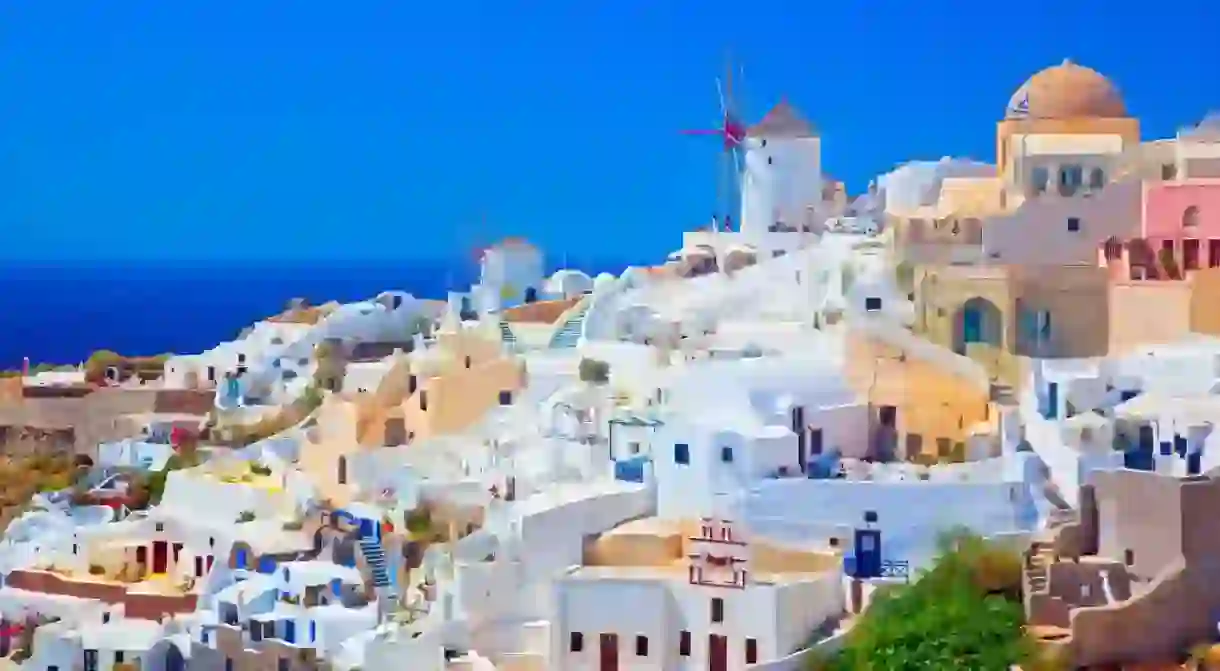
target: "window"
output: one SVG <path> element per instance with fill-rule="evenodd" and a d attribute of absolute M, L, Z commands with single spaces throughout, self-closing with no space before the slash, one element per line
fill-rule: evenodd
<path fill-rule="evenodd" d="M 635 650 L 636 656 L 643 657 L 648 657 L 648 640 L 647 636 L 637 635 L 635 639 Z"/>
<path fill-rule="evenodd" d="M 86 649 L 83 653 L 84 671 L 98 671 L 98 651 L 94 649 Z"/>
<path fill-rule="evenodd" d="M 583 649 L 583 634 L 580 632 L 570 632 L 569 649 L 572 652 L 581 652 Z"/>
<path fill-rule="evenodd" d="M 757 644 L 757 640 L 753 638 L 746 638 L 745 655 L 745 660 L 746 664 L 754 664 L 758 662 Z"/>
<path fill-rule="evenodd" d="M 158 522 L 156 523 L 155 524 L 155 531 L 158 532 L 164 532 L 164 523 L 162 522 Z"/>
<path fill-rule="evenodd" d="M 472 361 L 471 357 L 467 356 L 464 358 L 465 368 L 470 369 L 472 366 Z"/>
<path fill-rule="evenodd" d="M 1123 246 L 1122 242 L 1112 236 L 1104 243 L 1104 255 L 1106 260 L 1111 262 L 1120 260 L 1123 252 Z"/>
<path fill-rule="evenodd" d="M 1130 549 L 1126 549 L 1124 553 L 1124 562 L 1126 566 L 1133 566 L 1134 562 L 1134 551 Z"/>
<path fill-rule="evenodd" d="M 1185 270 L 1198 270 L 1200 266 L 1200 242 L 1196 239 L 1184 239 L 1183 256 L 1183 264 Z"/>
<path fill-rule="evenodd" d="M 427 391 L 419 391 L 419 407 L 421 411 L 428 411 L 427 396 Z"/>
<path fill-rule="evenodd" d="M 1208 268 L 1220 267 L 1220 240 L 1216 239 L 1208 239 Z"/>
<path fill-rule="evenodd" d="M 733 463 L 733 449 L 727 446 L 721 447 L 721 461 L 725 463 Z"/>
<path fill-rule="evenodd" d="M 241 364 L 246 362 L 246 354 L 242 353 L 238 353 L 237 356 L 237 361 L 240 365 Z"/>
<path fill-rule="evenodd" d="M 641 450 L 641 444 L 638 442 L 629 442 L 628 446 L 630 455 L 638 455 Z"/>
<path fill-rule="evenodd" d="M 347 484 L 347 465 L 346 456 L 341 455 L 338 459 L 337 476 L 338 484 Z"/>
<path fill-rule="evenodd" d="M 764 148 L 767 146 L 767 141 L 765 138 L 761 140 L 760 145 L 763 149 Z"/>
<path fill-rule="evenodd" d="M 408 394 L 413 394 L 417 390 L 418 384 L 418 380 L 416 375 L 413 374 L 408 377 Z"/>
<path fill-rule="evenodd" d="M 114 653 L 114 664 L 121 664 L 124 660 L 124 652 L 116 650 Z"/>
<path fill-rule="evenodd" d="M 1070 232 L 1079 232 L 1081 223 L 1080 218 L 1076 217 L 1069 217 L 1067 220 L 1067 230 Z"/>
<path fill-rule="evenodd" d="M 772 157 L 768 156 L 767 160 L 767 164 L 770 165 L 774 164 L 773 163 Z"/>
<path fill-rule="evenodd" d="M 679 656 L 688 657 L 691 655 L 691 633 L 684 630 L 680 632 L 679 645 Z"/>
<path fill-rule="evenodd" d="M 216 382 L 216 370 L 214 366 L 208 366 L 206 370 L 207 370 L 207 380 L 210 382 Z"/>
<path fill-rule="evenodd" d="M 1089 599 L 1091 596 L 1091 586 L 1087 584 L 1081 584 L 1081 599 Z"/>
<path fill-rule="evenodd" d="M 1083 168 L 1078 165 L 1063 165 L 1060 170 L 1059 191 L 1061 196 L 1068 197 L 1074 195 L 1083 184 Z"/>
<path fill-rule="evenodd" d="M 1033 167 L 1031 174 L 1031 185 L 1035 194 L 1041 194 L 1045 192 L 1048 186 L 1049 180 L 1049 172 L 1047 168 L 1042 166 Z"/>
<path fill-rule="evenodd" d="M 1199 222 L 1199 207 L 1194 205 L 1190 205 L 1183 211 L 1182 220 L 1182 228 L 1192 228 L 1198 226 Z"/>
<path fill-rule="evenodd" d="M 290 667 L 290 659 L 282 657 L 277 659 L 277 671 L 289 671 Z"/>
<path fill-rule="evenodd" d="M 512 400 L 512 391 L 500 391 L 499 394 L 499 405 L 504 406 L 511 405 L 513 401 Z"/>
<path fill-rule="evenodd" d="M 224 667 L 225 671 L 233 671 L 234 667 L 233 661 L 231 657 L 226 657 Z"/>
<path fill-rule="evenodd" d="M 1102 189 L 1105 184 L 1105 173 L 1101 168 L 1095 167 L 1090 170 L 1089 183 L 1090 189 L 1097 190 Z"/>
<path fill-rule="evenodd" d="M 866 311 L 880 311 L 882 308 L 882 299 L 878 297 L 866 297 L 865 304 Z"/>
<path fill-rule="evenodd" d="M 1161 165 L 1161 180 L 1172 180 L 1176 179 L 1177 173 L 1177 169 L 1176 164 L 1169 163 Z"/>
<path fill-rule="evenodd" d="M 711 610 L 710 614 L 712 623 L 723 623 L 724 619 L 724 603 L 722 598 L 718 597 L 711 598 Z"/>
<path fill-rule="evenodd" d="M 674 461 L 676 464 L 689 465 L 690 461 L 690 454 L 689 445 L 684 443 L 678 443 L 674 445 Z"/>

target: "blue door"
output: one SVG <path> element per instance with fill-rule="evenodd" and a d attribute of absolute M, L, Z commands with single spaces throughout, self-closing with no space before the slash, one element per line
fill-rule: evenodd
<path fill-rule="evenodd" d="M 1201 454 L 1200 450 L 1186 454 L 1186 467 L 1188 475 L 1199 475 L 1201 472 Z"/>
<path fill-rule="evenodd" d="M 1048 420 L 1057 418 L 1059 401 L 1058 396 L 1058 383 L 1052 382 L 1048 384 L 1047 395 L 1047 406 L 1045 416 Z"/>
<path fill-rule="evenodd" d="M 855 577 L 862 578 L 873 578 L 881 576 L 881 532 L 877 529 L 856 529 L 855 534 L 854 554 L 855 558 Z"/>
<path fill-rule="evenodd" d="M 963 343 L 977 343 L 983 341 L 982 324 L 982 313 L 978 308 L 972 307 L 966 307 L 963 311 Z"/>
<path fill-rule="evenodd" d="M 262 574 L 275 574 L 276 564 L 275 558 L 270 556 L 261 556 L 258 561 L 258 572 Z"/>
<path fill-rule="evenodd" d="M 359 522 L 359 528 L 361 537 L 371 537 L 375 539 L 379 538 L 379 526 L 374 520 L 361 518 Z"/>
<path fill-rule="evenodd" d="M 292 620 L 284 620 L 284 641 L 291 644 L 295 643 L 295 622 Z"/>

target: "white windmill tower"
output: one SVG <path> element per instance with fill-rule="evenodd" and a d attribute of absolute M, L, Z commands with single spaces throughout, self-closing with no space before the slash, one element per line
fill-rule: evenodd
<path fill-rule="evenodd" d="M 818 217 L 822 199 L 822 180 L 820 138 L 817 132 L 786 99 L 782 99 L 759 123 L 749 128 L 743 141 L 744 157 L 741 191 L 742 209 L 740 230 L 747 239 L 758 240 L 768 233 L 783 230 L 796 231 L 806 227 L 815 227 L 819 222 L 810 220 Z"/>

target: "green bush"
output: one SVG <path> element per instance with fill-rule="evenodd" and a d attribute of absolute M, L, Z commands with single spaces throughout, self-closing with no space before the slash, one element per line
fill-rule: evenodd
<path fill-rule="evenodd" d="M 972 671 L 1008 671 L 1011 665 L 1030 660 L 1035 648 L 1022 632 L 1024 611 L 1019 599 L 1020 559 L 1014 552 L 976 537 L 957 533 L 945 537 L 938 560 L 912 584 L 881 588 L 874 594 L 870 606 L 849 634 L 844 648 L 834 659 L 817 661 L 811 668 L 839 671 L 898 671 L 922 669 L 968 669 Z"/>

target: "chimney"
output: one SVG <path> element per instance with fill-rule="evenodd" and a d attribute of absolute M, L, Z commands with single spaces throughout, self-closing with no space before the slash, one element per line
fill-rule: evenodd
<path fill-rule="evenodd" d="M 22 377 L 29 377 L 30 367 L 30 361 L 29 357 L 23 357 L 22 366 Z"/>

